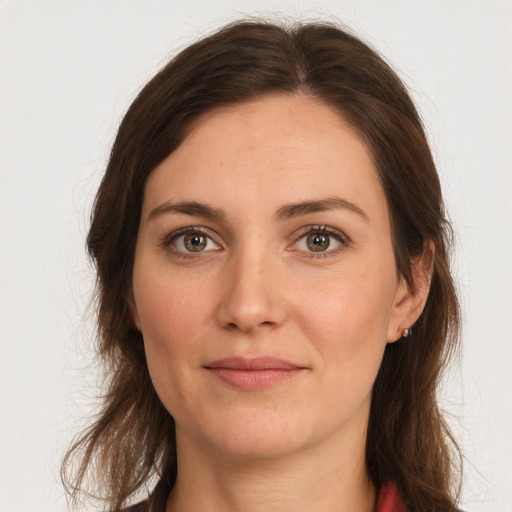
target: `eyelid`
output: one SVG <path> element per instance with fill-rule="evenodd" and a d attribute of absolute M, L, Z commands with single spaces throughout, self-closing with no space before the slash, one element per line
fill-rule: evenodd
<path fill-rule="evenodd" d="M 340 251 L 350 246 L 351 240 L 343 231 L 326 225 L 311 225 L 302 227 L 293 234 L 294 242 L 286 248 L 287 250 L 301 252 L 311 258 L 320 258 L 335 254 Z M 219 237 L 214 231 L 199 225 L 192 225 L 179 228 L 164 236 L 159 245 L 179 256 L 184 257 L 197 257 L 204 253 L 211 253 L 212 249 L 201 251 L 195 253 L 181 250 L 175 247 L 173 243 L 176 239 L 189 233 L 199 233 L 210 239 L 216 246 L 219 250 L 223 248 L 223 244 L 219 242 Z M 337 247 L 318 252 L 301 250 L 296 247 L 299 241 L 308 235 L 317 233 L 326 235 L 335 239 L 340 245 Z"/>
<path fill-rule="evenodd" d="M 196 257 L 203 253 L 211 252 L 211 250 L 199 251 L 196 253 L 183 251 L 173 246 L 173 242 L 180 237 L 192 233 L 199 233 L 210 239 L 219 249 L 222 247 L 218 240 L 218 236 L 210 230 L 202 226 L 192 225 L 177 229 L 165 235 L 159 244 L 164 248 L 167 249 L 181 256 L 188 257 Z"/>
<path fill-rule="evenodd" d="M 328 249 L 325 251 L 321 251 L 316 253 L 312 251 L 299 251 L 305 253 L 309 257 L 317 258 L 320 257 L 324 257 L 333 254 L 350 246 L 351 240 L 346 234 L 338 229 L 323 225 L 310 225 L 302 228 L 297 231 L 294 236 L 295 240 L 288 250 L 298 250 L 296 247 L 299 241 L 305 237 L 312 234 L 324 234 L 334 238 L 339 242 L 340 246 L 332 249 Z"/>

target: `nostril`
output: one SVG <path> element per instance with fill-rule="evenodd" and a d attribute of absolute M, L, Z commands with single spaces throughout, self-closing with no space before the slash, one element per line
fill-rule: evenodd
<path fill-rule="evenodd" d="M 237 329 L 235 330 L 237 330 L 241 328 L 242 327 L 235 322 L 230 322 L 226 324 L 226 327 L 231 330 Z M 263 321 L 258 324 L 254 327 L 263 326 L 267 326 L 265 325 L 271 326 L 275 323 L 271 321 Z"/>

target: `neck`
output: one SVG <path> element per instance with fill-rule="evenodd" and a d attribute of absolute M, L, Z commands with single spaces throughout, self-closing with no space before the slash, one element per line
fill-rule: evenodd
<path fill-rule="evenodd" d="M 376 491 L 367 474 L 365 462 L 364 437 L 360 443 L 348 442 L 340 445 L 339 440 L 328 440 L 321 446 L 277 458 L 253 458 L 231 457 L 198 449 L 193 442 L 178 435 L 178 476 L 175 487 L 168 500 L 166 512 L 184 512 L 200 510 L 204 512 L 244 512 L 248 511 L 283 512 L 332 512 L 336 511 L 371 512 L 375 509 Z"/>

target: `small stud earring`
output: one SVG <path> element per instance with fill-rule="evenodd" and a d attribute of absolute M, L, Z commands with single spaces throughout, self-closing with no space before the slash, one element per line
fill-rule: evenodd
<path fill-rule="evenodd" d="M 402 332 L 402 337 L 404 338 L 408 337 L 411 333 L 411 330 L 406 328 Z"/>

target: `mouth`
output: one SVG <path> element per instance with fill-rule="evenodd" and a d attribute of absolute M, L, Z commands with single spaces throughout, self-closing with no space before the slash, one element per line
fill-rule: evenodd
<path fill-rule="evenodd" d="M 301 374 L 308 369 L 285 360 L 268 357 L 248 358 L 233 357 L 215 361 L 204 366 L 212 375 L 231 387 L 248 391 L 254 391 L 268 388 L 287 381 Z"/>

